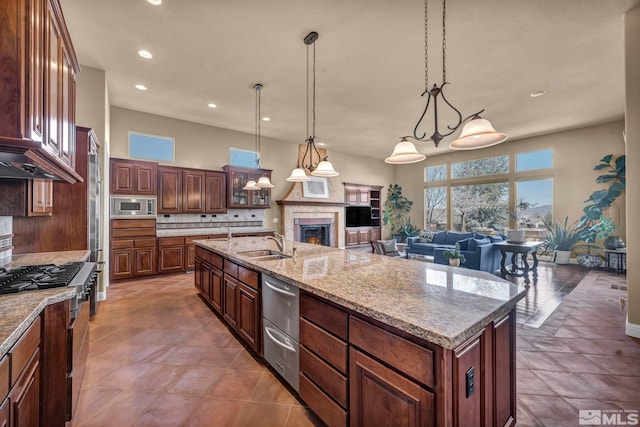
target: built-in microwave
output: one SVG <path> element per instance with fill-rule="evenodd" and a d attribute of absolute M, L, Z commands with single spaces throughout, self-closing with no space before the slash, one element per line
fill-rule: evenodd
<path fill-rule="evenodd" d="M 156 218 L 157 210 L 157 198 L 154 196 L 132 196 L 110 195 L 110 218 L 140 218 Z"/>

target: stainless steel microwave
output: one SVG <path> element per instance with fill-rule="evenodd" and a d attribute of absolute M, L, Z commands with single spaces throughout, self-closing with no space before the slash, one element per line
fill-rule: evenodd
<path fill-rule="evenodd" d="M 138 219 L 149 218 L 156 218 L 157 210 L 157 198 L 154 196 L 132 196 L 110 195 L 110 218 L 114 219 L 123 218 L 134 218 Z"/>

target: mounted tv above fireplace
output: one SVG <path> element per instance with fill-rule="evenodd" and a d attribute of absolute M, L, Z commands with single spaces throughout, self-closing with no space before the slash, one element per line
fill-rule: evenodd
<path fill-rule="evenodd" d="M 346 227 L 372 226 L 371 213 L 371 207 L 367 206 L 347 206 L 345 209 L 345 217 Z"/>

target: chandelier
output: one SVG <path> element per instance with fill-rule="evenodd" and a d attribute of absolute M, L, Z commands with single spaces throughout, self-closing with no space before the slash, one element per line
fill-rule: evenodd
<path fill-rule="evenodd" d="M 406 164 L 418 162 L 424 160 L 427 156 L 418 152 L 413 142 L 409 141 L 410 138 L 420 141 L 432 140 L 437 148 L 440 141 L 458 130 L 460 126 L 464 124 L 460 137 L 450 144 L 450 148 L 460 150 L 469 150 L 487 147 L 501 143 L 507 139 L 506 134 L 496 132 L 489 121 L 480 117 L 484 109 L 463 118 L 461 113 L 452 103 L 448 101 L 444 93 L 444 87 L 449 84 L 446 78 L 446 0 L 442 0 L 442 82 L 439 87 L 436 83 L 429 89 L 428 48 L 428 0 L 424 0 L 425 86 L 421 96 L 426 96 L 426 105 L 411 135 L 401 137 L 401 141 L 396 145 L 391 156 L 385 159 L 385 163 L 396 164 Z M 454 112 L 458 119 L 452 124 L 445 124 L 446 128 L 441 128 L 438 119 L 438 104 L 440 96 L 444 103 Z M 419 135 L 419 129 L 431 104 L 433 104 L 434 130 L 428 138 L 426 131 Z"/>
<path fill-rule="evenodd" d="M 334 177 L 339 175 L 328 160 L 327 156 L 322 157 L 315 143 L 316 101 L 316 55 L 315 42 L 318 37 L 318 32 L 311 32 L 303 39 L 307 47 L 307 76 L 306 97 L 307 101 L 306 110 L 306 132 L 308 136 L 305 141 L 306 147 L 302 158 L 298 160 L 297 166 L 286 180 L 292 182 L 300 182 L 307 181 L 311 178 L 307 175 L 307 170 L 312 176 L 327 177 Z M 311 101 L 312 107 L 311 117 L 312 121 L 311 133 L 309 133 L 309 121 L 310 117 L 309 104 L 309 47 L 313 44 L 312 90 L 312 97 Z M 314 161 L 314 157 L 318 159 Z"/>
<path fill-rule="evenodd" d="M 253 88 L 256 94 L 255 105 L 255 132 L 256 154 L 257 152 L 256 162 L 257 168 L 261 170 L 261 162 L 260 164 L 261 152 L 260 127 L 261 117 L 261 90 L 264 86 L 261 84 L 255 84 Z M 274 186 L 271 182 L 268 176 L 264 175 L 259 178 L 257 182 L 253 179 L 249 180 L 243 188 L 243 190 L 254 191 L 266 188 L 273 188 Z"/>

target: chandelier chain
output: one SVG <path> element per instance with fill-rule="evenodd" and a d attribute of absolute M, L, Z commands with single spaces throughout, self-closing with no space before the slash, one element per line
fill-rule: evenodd
<path fill-rule="evenodd" d="M 309 45 L 307 45 L 306 62 L 306 135 L 309 136 L 309 104 L 310 106 L 309 97 Z"/>
<path fill-rule="evenodd" d="M 312 107 L 313 105 L 312 114 L 312 137 L 315 138 L 316 111 L 316 46 L 314 42 L 313 44 L 313 83 L 312 90 L 313 94 Z"/>
<path fill-rule="evenodd" d="M 260 124 L 261 108 L 260 110 L 261 102 L 261 85 L 257 85 L 256 88 L 257 95 L 256 98 L 256 118 L 255 116 L 256 124 L 256 139 L 257 161 L 257 165 L 259 169 L 261 165 L 261 158 L 260 160 L 261 154 L 260 128 Z"/>
<path fill-rule="evenodd" d="M 446 79 L 446 0 L 443 0 L 442 3 L 442 55 L 443 77 L 442 82 L 443 84 L 447 82 Z"/>
<path fill-rule="evenodd" d="M 428 61 L 428 15 L 427 11 L 428 7 L 428 0 L 425 0 L 424 3 L 425 7 L 424 8 L 424 25 L 425 33 L 424 37 L 425 63 L 425 92 L 429 90 L 428 77 L 429 72 Z"/>

